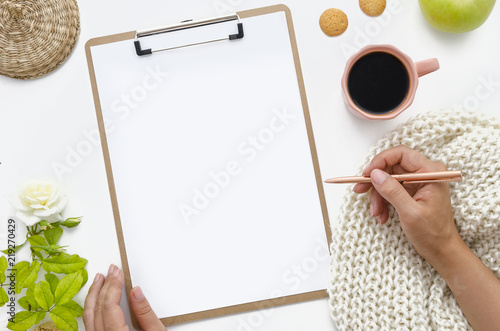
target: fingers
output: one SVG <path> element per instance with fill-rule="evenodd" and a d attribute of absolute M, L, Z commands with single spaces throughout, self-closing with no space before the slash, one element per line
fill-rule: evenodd
<path fill-rule="evenodd" d="M 408 210 L 412 210 L 412 206 L 416 203 L 401 184 L 393 178 L 390 175 L 379 169 L 376 169 L 371 172 L 370 176 L 375 190 L 380 194 L 380 196 L 386 200 L 395 207 L 400 217 L 402 217 Z M 388 217 L 388 210 L 382 212 L 386 213 L 382 217 Z"/>
<path fill-rule="evenodd" d="M 97 301 L 99 294 L 104 282 L 104 277 L 101 273 L 97 273 L 94 279 L 94 281 L 85 300 L 84 307 L 83 320 L 87 331 L 95 331 L 94 325 L 94 321 L 95 309 Z"/>
<path fill-rule="evenodd" d="M 124 276 L 122 271 L 118 268 L 116 268 L 107 280 L 111 279 L 107 292 L 104 298 L 103 306 L 103 321 L 105 330 L 128 330 L 128 327 L 125 322 L 125 318 L 122 310 L 120 306 L 120 302 L 122 291 L 124 284 Z"/>
<path fill-rule="evenodd" d="M 127 331 L 129 329 L 125 322 L 124 314 L 120 306 L 120 302 L 122 291 L 124 284 L 124 276 L 122 271 L 114 265 L 110 265 L 106 279 L 102 274 L 97 274 L 86 298 L 83 318 L 86 330 L 91 331 L 103 331 L 107 330 L 120 331 Z M 141 288 L 137 287 L 131 291 L 130 298 L 130 304 L 133 312 L 142 328 L 149 331 L 164 331 L 165 328 L 152 309 L 149 303 L 143 294 Z"/>
<path fill-rule="evenodd" d="M 104 325 L 103 312 L 103 308 L 104 300 L 108 289 L 111 282 L 113 273 L 118 269 L 115 265 L 110 265 L 107 276 L 103 285 L 100 291 L 94 311 L 94 326 L 96 331 L 101 331 L 105 330 Z"/>
<path fill-rule="evenodd" d="M 378 216 L 377 220 L 380 224 L 384 224 L 388 221 L 389 217 L 389 211 L 388 204 L 386 203 L 384 203 L 384 207 L 382 213 Z"/>
<path fill-rule="evenodd" d="M 429 160 L 424 156 L 418 152 L 404 145 L 401 145 L 384 151 L 375 156 L 372 160 L 365 168 L 362 173 L 363 176 L 369 176 L 374 169 L 380 169 L 391 174 L 408 172 L 431 171 L 433 162 Z M 356 193 L 365 193 L 369 191 L 372 186 L 371 182 L 370 183 L 356 184 L 352 190 Z"/>
<path fill-rule="evenodd" d="M 370 203 L 370 214 L 372 217 L 376 217 L 380 215 L 382 212 L 385 202 L 380 194 L 375 190 L 371 190 L 369 195 Z"/>
<path fill-rule="evenodd" d="M 164 331 L 165 329 L 164 325 L 160 321 L 155 313 L 152 309 L 148 301 L 145 297 L 140 287 L 137 286 L 131 290 L 130 297 L 130 305 L 132 310 L 143 330 L 154 331 Z"/>
<path fill-rule="evenodd" d="M 106 278 L 100 273 L 97 274 L 86 298 L 83 318 L 86 330 L 91 331 L 101 331 L 110 330 L 117 331 L 128 330 L 128 326 L 126 326 L 123 312 L 120 306 L 120 302 L 121 294 L 124 283 L 124 276 L 120 269 L 111 264 Z"/>
<path fill-rule="evenodd" d="M 364 169 L 363 174 L 365 176 L 369 176 L 374 169 L 381 169 L 389 173 L 413 172 L 432 171 L 436 170 L 435 164 L 420 153 L 403 145 L 398 146 L 384 151 L 375 156 L 368 166 Z"/>
<path fill-rule="evenodd" d="M 363 171 L 362 176 L 370 176 L 375 169 L 380 169 L 387 173 L 393 174 L 409 172 L 441 171 L 446 170 L 446 166 L 439 162 L 433 162 L 420 153 L 404 145 L 399 146 L 386 150 L 376 155 Z M 405 194 L 403 187 L 400 185 L 384 185 L 384 188 L 388 190 L 383 195 L 377 188 L 370 190 L 373 186 L 373 179 L 371 183 L 356 184 L 353 188 L 354 193 L 365 193 L 370 191 L 370 212 L 372 216 L 378 218 L 378 222 L 382 224 L 386 222 L 389 216 L 389 211 L 386 200 L 398 209 L 392 202 L 403 204 L 409 196 L 412 197 L 421 186 L 411 185 L 406 187 L 409 194 Z M 404 201 L 400 202 L 398 197 L 405 197 Z M 390 183 L 396 182 L 391 179 Z M 385 195 L 389 195 L 388 199 Z"/>
<path fill-rule="evenodd" d="M 354 185 L 353 190 L 354 192 L 359 194 L 368 192 L 372 186 L 372 184 L 370 183 L 359 183 Z"/>

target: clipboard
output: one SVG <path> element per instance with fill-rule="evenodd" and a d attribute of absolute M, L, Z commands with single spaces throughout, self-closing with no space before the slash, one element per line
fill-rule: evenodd
<path fill-rule="evenodd" d="M 331 232 L 290 10 L 284 4 L 235 13 L 235 15 L 205 20 L 189 20 L 163 28 L 123 33 L 89 40 L 86 45 L 86 54 L 125 280 L 126 293 L 139 284 L 162 322 L 166 325 L 289 304 L 326 297 Z M 133 325 L 139 327 L 132 313 Z"/>

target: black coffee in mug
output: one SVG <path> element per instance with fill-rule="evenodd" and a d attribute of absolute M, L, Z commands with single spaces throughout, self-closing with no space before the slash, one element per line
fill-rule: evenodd
<path fill-rule="evenodd" d="M 409 74 L 404 64 L 396 57 L 389 53 L 380 51 L 376 51 L 367 54 L 359 58 L 352 66 L 347 79 L 347 84 L 348 92 L 352 100 L 360 109 L 373 114 L 383 114 L 388 113 L 396 109 L 405 99 L 409 91 Z"/>

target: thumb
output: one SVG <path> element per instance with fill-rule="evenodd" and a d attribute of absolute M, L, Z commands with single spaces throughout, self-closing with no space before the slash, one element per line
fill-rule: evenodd
<path fill-rule="evenodd" d="M 130 302 L 131 308 L 137 320 L 141 326 L 143 330 L 148 331 L 162 331 L 166 330 L 165 327 L 158 318 L 154 311 L 152 309 L 148 301 L 145 297 L 140 287 L 138 286 L 131 290 L 130 298 Z"/>
<path fill-rule="evenodd" d="M 379 169 L 374 169 L 370 175 L 373 185 L 377 192 L 387 201 L 394 206 L 399 215 L 406 210 L 415 202 L 402 185 L 391 176 L 385 172 Z"/>

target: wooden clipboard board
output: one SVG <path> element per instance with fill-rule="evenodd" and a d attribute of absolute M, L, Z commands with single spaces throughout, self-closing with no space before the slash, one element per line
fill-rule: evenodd
<path fill-rule="evenodd" d="M 125 241 L 123 233 L 123 226 L 120 215 L 120 209 L 117 197 L 116 184 L 114 179 L 109 150 L 108 141 L 102 107 L 91 48 L 95 46 L 110 44 L 128 40 L 132 41 L 136 36 L 136 31 L 91 39 L 86 43 L 86 52 L 91 83 L 106 169 L 120 251 L 125 279 L 126 292 L 130 293 L 133 285 Z M 312 162 L 314 167 L 318 198 L 320 202 L 324 229 L 324 235 L 329 246 L 331 242 L 331 232 L 318 162 L 318 160 L 307 102 L 296 42 L 290 10 L 284 4 L 268 7 L 238 12 L 238 16 L 242 19 L 279 12 L 284 12 L 286 19 L 295 68 L 302 107 L 308 139 Z M 231 314 L 283 305 L 327 297 L 325 281 L 324 289 L 272 298 L 201 311 L 194 312 L 176 316 L 165 317 L 159 316 L 162 322 L 166 325 Z M 135 318 L 131 312 L 134 325 L 139 327 Z"/>

